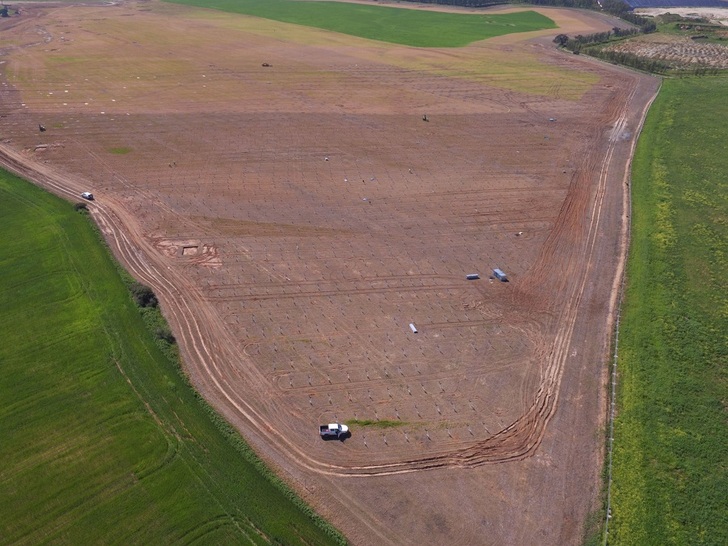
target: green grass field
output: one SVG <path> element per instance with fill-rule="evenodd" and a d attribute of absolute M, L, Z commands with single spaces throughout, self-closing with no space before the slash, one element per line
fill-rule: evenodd
<path fill-rule="evenodd" d="M 349 3 L 285 0 L 166 0 L 175 3 L 208 8 L 323 29 L 368 39 L 419 47 L 461 47 L 476 41 L 507 34 L 545 29 L 557 28 L 551 19 L 533 11 L 496 15 L 480 15 L 434 12 Z"/>
<path fill-rule="evenodd" d="M 344 423 L 350 427 L 354 426 L 359 427 L 368 427 L 376 429 L 396 428 L 402 426 L 408 425 L 409 423 L 403 421 L 387 420 L 366 420 L 352 419 L 347 421 Z"/>
<path fill-rule="evenodd" d="M 631 253 L 628 268 L 628 282 L 620 332 L 619 359 L 618 417 L 615 426 L 612 508 L 609 543 L 624 545 L 728 544 L 728 154 L 725 147 L 728 140 L 728 77 L 667 79 L 647 118 L 633 165 L 633 214 Z"/>
<path fill-rule="evenodd" d="M 242 441 L 189 387 L 175 363 L 164 356 L 126 288 L 124 278 L 86 216 L 64 202 L 0 170 L 0 375 L 0 543 L 136 544 L 201 543 L 234 544 L 330 544 L 344 541 L 265 470 Z"/>

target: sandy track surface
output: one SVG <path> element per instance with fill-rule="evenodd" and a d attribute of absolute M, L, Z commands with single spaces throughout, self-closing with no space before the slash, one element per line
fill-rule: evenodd
<path fill-rule="evenodd" d="M 458 50 L 422 50 L 379 44 L 306 29 L 159 4 L 127 4 L 111 7 L 42 8 L 6 29 L 13 35 L 2 87 L 2 164 L 70 200 L 89 188 L 98 196 L 90 209 L 116 254 L 137 278 L 155 287 L 182 349 L 187 370 L 196 386 L 290 482 L 356 544 L 578 543 L 586 516 L 596 503 L 610 317 L 624 243 L 624 179 L 634 134 L 657 84 L 652 79 L 554 51 L 547 33 L 505 37 Z M 350 418 L 401 422 L 392 429 L 358 427 L 346 443 L 319 441 L 317 423 Z M 606 24 L 583 13 L 547 10 L 565 29 L 589 31 Z M 511 283 L 488 281 L 491 267 L 507 269 Z M 467 283 L 464 275 L 480 271 L 482 280 Z M 421 333 L 411 334 L 408 323 L 416 322 Z"/>

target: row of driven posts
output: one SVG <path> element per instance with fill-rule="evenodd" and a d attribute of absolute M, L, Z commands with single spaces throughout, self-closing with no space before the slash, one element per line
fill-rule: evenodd
<path fill-rule="evenodd" d="M 493 268 L 493 277 L 498 280 L 502 282 L 508 282 L 507 274 L 498 268 Z M 472 273 L 466 275 L 466 280 L 476 280 L 480 279 L 479 273 Z M 411 330 L 414 334 L 418 333 L 418 329 L 414 323 L 410 323 L 409 326 Z"/>

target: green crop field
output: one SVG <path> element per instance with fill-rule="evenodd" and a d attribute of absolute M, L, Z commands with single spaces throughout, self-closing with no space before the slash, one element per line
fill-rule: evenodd
<path fill-rule="evenodd" d="M 615 423 L 612 517 L 609 529 L 610 545 L 728 544 L 728 154 L 725 147 L 728 140 L 728 77 L 667 79 L 648 116 L 633 165 L 633 213 L 631 253 L 628 268 L 628 282 L 620 332 L 619 357 L 618 417 Z"/>
<path fill-rule="evenodd" d="M 557 28 L 552 20 L 532 10 L 498 15 L 483 15 L 433 12 L 349 3 L 287 0 L 167 0 L 174 3 L 208 8 L 323 29 L 374 40 L 419 47 L 461 47 L 476 41 L 507 34 Z"/>
<path fill-rule="evenodd" d="M 87 217 L 72 206 L 7 173 L 0 171 L 0 389 L 0 543 L 157 544 L 180 542 L 267 544 L 326 544 L 343 542 L 343 538 L 312 513 L 263 467 L 238 436 L 194 394 L 174 362 L 164 356 L 127 289 L 124 278 Z"/>

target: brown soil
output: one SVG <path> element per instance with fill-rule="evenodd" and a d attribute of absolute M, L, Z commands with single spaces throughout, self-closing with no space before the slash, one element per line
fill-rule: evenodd
<path fill-rule="evenodd" d="M 301 494 L 357 544 L 571 544 L 580 542 L 586 517 L 598 504 L 607 355 L 614 296 L 625 247 L 625 173 L 637 129 L 658 83 L 652 78 L 555 51 L 549 39 L 559 31 L 510 36 L 460 49 L 424 50 L 379 43 L 277 23 L 157 3 L 127 3 L 115 6 L 34 7 L 2 29 L 6 55 L 0 97 L 3 164 L 70 200 L 89 189 L 97 198 L 89 207 L 119 259 L 142 281 L 154 287 L 181 346 L 187 371 L 200 391 Z M 317 424 L 351 419 L 401 421 L 401 426 L 385 429 L 355 426 L 345 443 L 319 440 Z M 610 29 L 614 22 L 575 11 L 543 10 L 569 32 Z M 510 283 L 488 279 L 494 266 L 507 271 Z M 480 273 L 481 280 L 466 281 L 467 273 Z"/>

